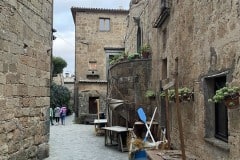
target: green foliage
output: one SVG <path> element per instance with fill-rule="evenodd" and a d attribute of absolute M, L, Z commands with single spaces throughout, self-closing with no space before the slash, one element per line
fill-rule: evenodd
<path fill-rule="evenodd" d="M 140 54 L 138 53 L 133 53 L 128 55 L 128 60 L 137 59 L 135 58 L 140 58 Z"/>
<path fill-rule="evenodd" d="M 145 97 L 150 98 L 151 97 L 155 97 L 156 96 L 155 92 L 151 90 L 147 90 L 145 93 Z"/>
<path fill-rule="evenodd" d="M 123 51 L 122 53 L 121 51 L 121 54 L 114 55 L 109 61 L 109 64 L 112 65 L 126 59 L 127 55 L 127 53 Z"/>
<path fill-rule="evenodd" d="M 67 66 L 67 62 L 63 59 L 60 57 L 53 57 L 52 61 L 53 65 L 53 75 L 56 75 L 60 73 L 63 73 L 63 69 Z"/>
<path fill-rule="evenodd" d="M 70 92 L 67 87 L 60 85 L 58 85 L 54 83 L 52 83 L 50 90 L 50 103 L 51 107 L 55 108 L 57 106 L 67 105 L 67 107 L 69 106 L 70 98 Z"/>
<path fill-rule="evenodd" d="M 186 87 L 183 87 L 178 89 L 178 93 L 180 101 L 189 101 L 193 98 L 193 94 L 192 90 Z M 169 101 L 175 101 L 176 97 L 175 93 L 175 89 L 169 89 L 168 92 L 168 97 Z M 162 97 L 165 97 L 165 95 L 166 97 L 165 92 L 164 92 L 160 93 L 161 98 Z"/>
<path fill-rule="evenodd" d="M 140 49 L 141 53 L 147 53 L 145 52 L 151 53 L 151 48 L 149 44 L 145 44 L 141 47 L 141 51 Z"/>
<path fill-rule="evenodd" d="M 239 94 L 240 88 L 235 86 L 231 87 L 225 87 L 221 88 L 218 90 L 217 90 L 215 94 L 212 98 L 208 99 L 209 102 L 212 102 L 217 103 L 222 101 L 226 99 L 226 98 L 239 96 Z"/>

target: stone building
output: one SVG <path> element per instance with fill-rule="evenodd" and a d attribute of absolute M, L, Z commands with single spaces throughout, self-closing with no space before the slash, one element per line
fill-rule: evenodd
<path fill-rule="evenodd" d="M 182 117 L 183 130 L 183 134 L 185 145 L 185 150 L 189 151 L 201 159 L 228 159 L 235 160 L 240 158 L 240 126 L 239 109 L 229 110 L 224 105 L 209 103 L 208 100 L 218 88 L 226 84 L 240 86 L 239 74 L 240 64 L 239 60 L 240 54 L 240 7 L 239 0 L 219 1 L 215 0 L 209 1 L 197 1 L 187 0 L 183 1 L 163 0 L 132 0 L 128 20 L 128 27 L 125 44 L 126 51 L 137 52 L 143 44 L 150 44 L 152 51 L 152 64 L 151 79 L 148 85 L 159 93 L 163 87 L 176 80 L 176 72 L 179 87 L 190 87 L 194 92 L 194 100 L 190 102 L 179 103 Z M 170 125 L 168 130 L 170 133 L 171 146 L 175 149 L 180 149 L 178 120 L 176 114 L 176 103 L 169 103 L 170 118 L 168 120 Z M 160 105 L 159 110 L 161 111 L 164 105 Z M 160 116 L 166 113 L 160 112 Z"/>
<path fill-rule="evenodd" d="M 49 88 L 50 84 L 50 70 L 52 39 L 52 10 L 53 2 L 52 0 L 40 1 L 4 1 L 0 1 L 0 104 L 1 108 L 0 117 L 0 160 L 15 160 L 26 159 L 30 160 L 43 159 L 49 155 L 49 148 L 48 144 L 49 136 L 49 115 L 48 111 L 50 100 L 50 92 Z"/>
<path fill-rule="evenodd" d="M 113 56 L 120 53 L 120 52 L 124 51 L 124 37 L 126 30 L 126 18 L 128 14 L 128 11 L 119 9 L 108 9 L 86 8 L 82 8 L 74 7 L 71 9 L 75 25 L 75 67 L 75 99 L 76 115 L 79 119 L 81 123 L 88 123 L 92 121 L 96 116 L 98 111 L 98 106 L 100 107 L 99 112 L 106 112 L 106 102 L 107 82 L 107 78 L 109 63 L 109 59 Z M 99 99 L 99 106 L 97 103 L 96 99 Z"/>

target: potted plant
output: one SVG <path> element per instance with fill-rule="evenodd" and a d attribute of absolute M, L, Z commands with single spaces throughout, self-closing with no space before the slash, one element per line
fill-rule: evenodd
<path fill-rule="evenodd" d="M 238 107 L 239 103 L 239 94 L 240 88 L 235 86 L 227 86 L 222 88 L 221 88 L 217 90 L 216 91 L 215 95 L 211 98 L 207 100 L 210 102 L 219 103 L 221 102 L 224 102 L 225 106 L 229 109 L 233 109 Z"/>
<path fill-rule="evenodd" d="M 190 89 L 186 87 L 183 87 L 178 89 L 179 100 L 180 102 L 185 101 L 189 101 L 193 100 L 193 91 Z M 175 89 L 169 89 L 168 92 L 168 97 L 169 101 L 173 101 L 176 102 L 176 100 Z M 165 92 L 163 92 L 159 95 L 162 97 L 165 97 Z"/>
<path fill-rule="evenodd" d="M 141 47 L 141 51 L 140 49 L 142 57 L 145 58 L 149 58 L 149 57 L 151 54 L 151 48 L 149 44 L 145 44 Z"/>
<path fill-rule="evenodd" d="M 147 90 L 145 93 L 145 97 L 152 99 L 154 99 L 156 95 L 154 91 L 151 90 Z"/>
<path fill-rule="evenodd" d="M 184 88 L 179 88 L 178 93 L 179 91 L 179 97 L 180 101 L 189 101 L 193 100 L 193 91 L 190 89 L 186 87 L 182 87 Z"/>

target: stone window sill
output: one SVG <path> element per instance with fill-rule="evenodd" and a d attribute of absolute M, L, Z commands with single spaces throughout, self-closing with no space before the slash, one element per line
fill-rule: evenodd
<path fill-rule="evenodd" d="M 219 140 L 215 138 L 204 138 L 205 141 L 210 144 L 223 150 L 227 152 L 229 152 L 230 148 L 229 149 L 229 144 L 223 141 Z"/>

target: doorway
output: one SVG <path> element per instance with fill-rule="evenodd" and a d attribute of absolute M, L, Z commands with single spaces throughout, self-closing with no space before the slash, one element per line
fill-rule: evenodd
<path fill-rule="evenodd" d="M 224 103 L 216 103 L 215 106 L 215 137 L 222 140 L 227 142 L 228 140 L 228 120 L 227 109 Z M 215 86 L 214 93 L 219 89 L 225 86 L 226 82 L 226 76 L 222 76 L 224 77 L 219 77 L 215 78 Z"/>
<path fill-rule="evenodd" d="M 213 137 L 214 137 L 225 142 L 228 142 L 228 114 L 227 109 L 224 104 L 225 103 L 210 103 L 208 102 L 206 106 L 206 111 L 205 113 L 206 119 L 205 123 L 206 127 L 206 137 L 210 138 Z M 208 99 L 210 98 L 215 94 L 216 90 L 217 90 L 225 86 L 226 84 L 226 74 L 223 74 L 215 76 L 210 76 L 205 79 L 206 85 L 206 95 L 209 95 L 205 98 Z"/>
<path fill-rule="evenodd" d="M 99 97 L 89 97 L 89 114 L 97 114 L 97 99 L 99 99 Z"/>

